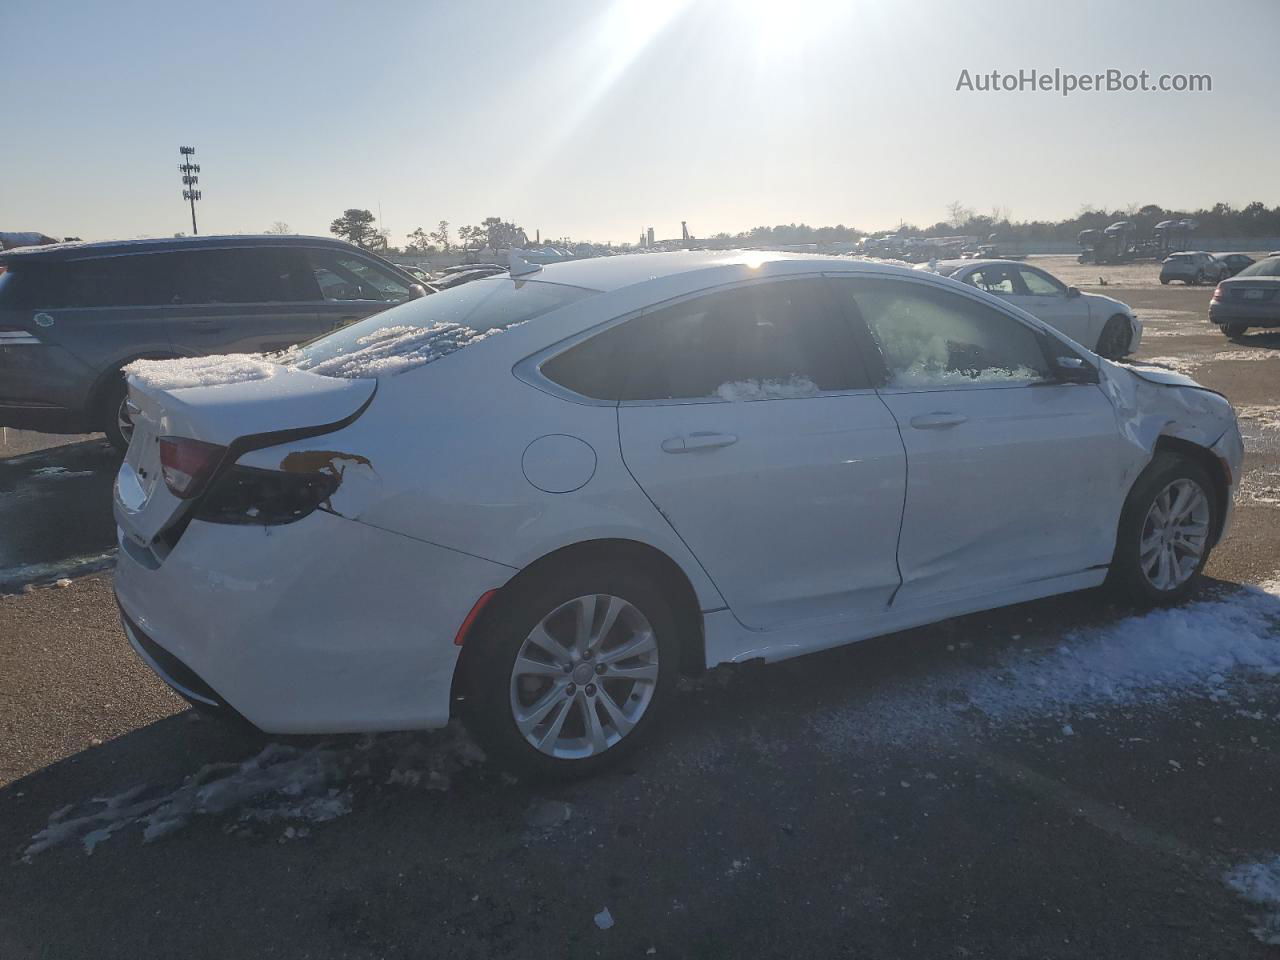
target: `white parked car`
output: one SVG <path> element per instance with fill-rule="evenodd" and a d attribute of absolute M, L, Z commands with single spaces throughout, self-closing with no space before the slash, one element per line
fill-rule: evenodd
<path fill-rule="evenodd" d="M 544 772 L 587 772 L 634 747 L 663 711 L 678 674 L 726 662 L 773 661 L 979 610 L 1116 581 L 1141 601 L 1180 599 L 1226 530 L 1243 451 L 1233 411 L 1225 398 L 1171 372 L 1113 366 L 1006 301 L 933 274 L 865 261 L 761 254 L 691 252 L 585 259 L 483 280 L 396 307 L 270 361 L 250 356 L 143 362 L 128 371 L 136 429 L 115 488 L 120 550 L 115 583 L 127 633 L 140 656 L 190 701 L 233 709 L 269 733 L 308 733 L 437 727 L 458 712 L 501 763 Z"/>
<path fill-rule="evenodd" d="M 1102 295 L 1082 292 L 1063 283 L 1048 272 L 1020 261 L 1000 260 L 950 260 L 920 265 L 917 269 L 936 272 L 1000 297 L 1054 327 L 1078 343 L 1109 359 L 1117 359 L 1136 352 L 1141 338 L 1142 324 L 1129 306 L 1118 300 Z"/>

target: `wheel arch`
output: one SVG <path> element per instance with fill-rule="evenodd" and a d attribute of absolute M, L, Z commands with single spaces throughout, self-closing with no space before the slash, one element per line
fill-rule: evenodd
<path fill-rule="evenodd" d="M 1211 544 L 1216 545 L 1222 530 L 1230 495 L 1230 479 L 1227 474 L 1227 469 L 1218 457 L 1208 448 L 1184 438 L 1167 435 L 1162 435 L 1157 439 L 1153 452 L 1153 457 L 1163 452 L 1174 453 L 1196 463 L 1204 469 L 1211 479 L 1214 488 L 1212 492 L 1215 498 L 1217 507 Z"/>
<path fill-rule="evenodd" d="M 574 565 L 588 564 L 595 565 L 619 564 L 633 570 L 638 568 L 651 572 L 669 598 L 677 623 L 681 673 L 688 675 L 703 671 L 706 662 L 704 623 L 696 592 L 688 575 L 672 557 L 654 546 L 635 540 L 608 538 L 582 541 L 558 548 L 525 566 L 493 594 L 469 629 L 468 636 L 480 633 L 502 616 L 505 603 L 520 585 L 535 577 L 545 576 Z M 481 645 L 467 643 L 465 637 L 454 673 L 450 700 L 452 708 L 465 693 L 465 678 L 470 675 L 470 659 Z"/>
<path fill-rule="evenodd" d="M 132 354 L 106 365 L 98 376 L 88 394 L 85 411 L 89 417 L 97 417 L 100 412 L 100 407 L 107 393 L 124 367 L 137 360 L 154 360 L 177 359 L 180 355 L 173 351 L 153 350 Z"/>

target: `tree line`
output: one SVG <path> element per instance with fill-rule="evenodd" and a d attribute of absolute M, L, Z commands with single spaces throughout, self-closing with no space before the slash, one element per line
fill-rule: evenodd
<path fill-rule="evenodd" d="M 528 239 L 525 231 L 520 227 L 499 217 L 487 217 L 478 224 L 459 227 L 454 235 L 451 225 L 447 220 L 440 220 L 434 230 L 427 230 L 420 226 L 406 235 L 406 242 L 401 249 L 390 244 L 388 232 L 378 228 L 372 211 L 350 207 L 330 224 L 330 232 L 339 237 L 365 249 L 388 252 L 402 252 L 424 254 L 449 253 L 455 250 L 470 252 L 488 247 L 494 250 L 528 246 Z"/>

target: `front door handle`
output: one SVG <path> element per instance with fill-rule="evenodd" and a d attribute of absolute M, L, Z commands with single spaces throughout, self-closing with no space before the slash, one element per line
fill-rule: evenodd
<path fill-rule="evenodd" d="M 663 451 L 670 453 L 685 453 L 725 447 L 737 442 L 737 435 L 711 432 L 697 432 L 665 439 L 661 444 Z"/>
<path fill-rule="evenodd" d="M 952 427 L 966 422 L 968 418 L 964 415 L 948 412 L 935 412 L 928 414 L 911 417 L 910 423 L 913 428 L 920 429 L 938 429 Z"/>

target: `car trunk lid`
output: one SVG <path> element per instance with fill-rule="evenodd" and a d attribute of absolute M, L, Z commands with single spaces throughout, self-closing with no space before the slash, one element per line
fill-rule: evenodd
<path fill-rule="evenodd" d="M 165 482 L 161 438 L 182 438 L 224 449 L 216 469 L 222 469 L 250 450 L 335 431 L 357 418 L 371 401 L 378 385 L 374 379 L 332 379 L 248 357 L 244 358 L 207 358 L 208 363 L 176 361 L 128 367 L 129 403 L 135 430 L 115 485 L 115 518 L 122 532 L 140 546 L 149 547 L 161 533 L 175 525 L 197 501 L 199 495 L 178 496 Z M 220 372 L 212 361 L 224 361 Z M 183 362 L 196 371 L 182 370 Z"/>

